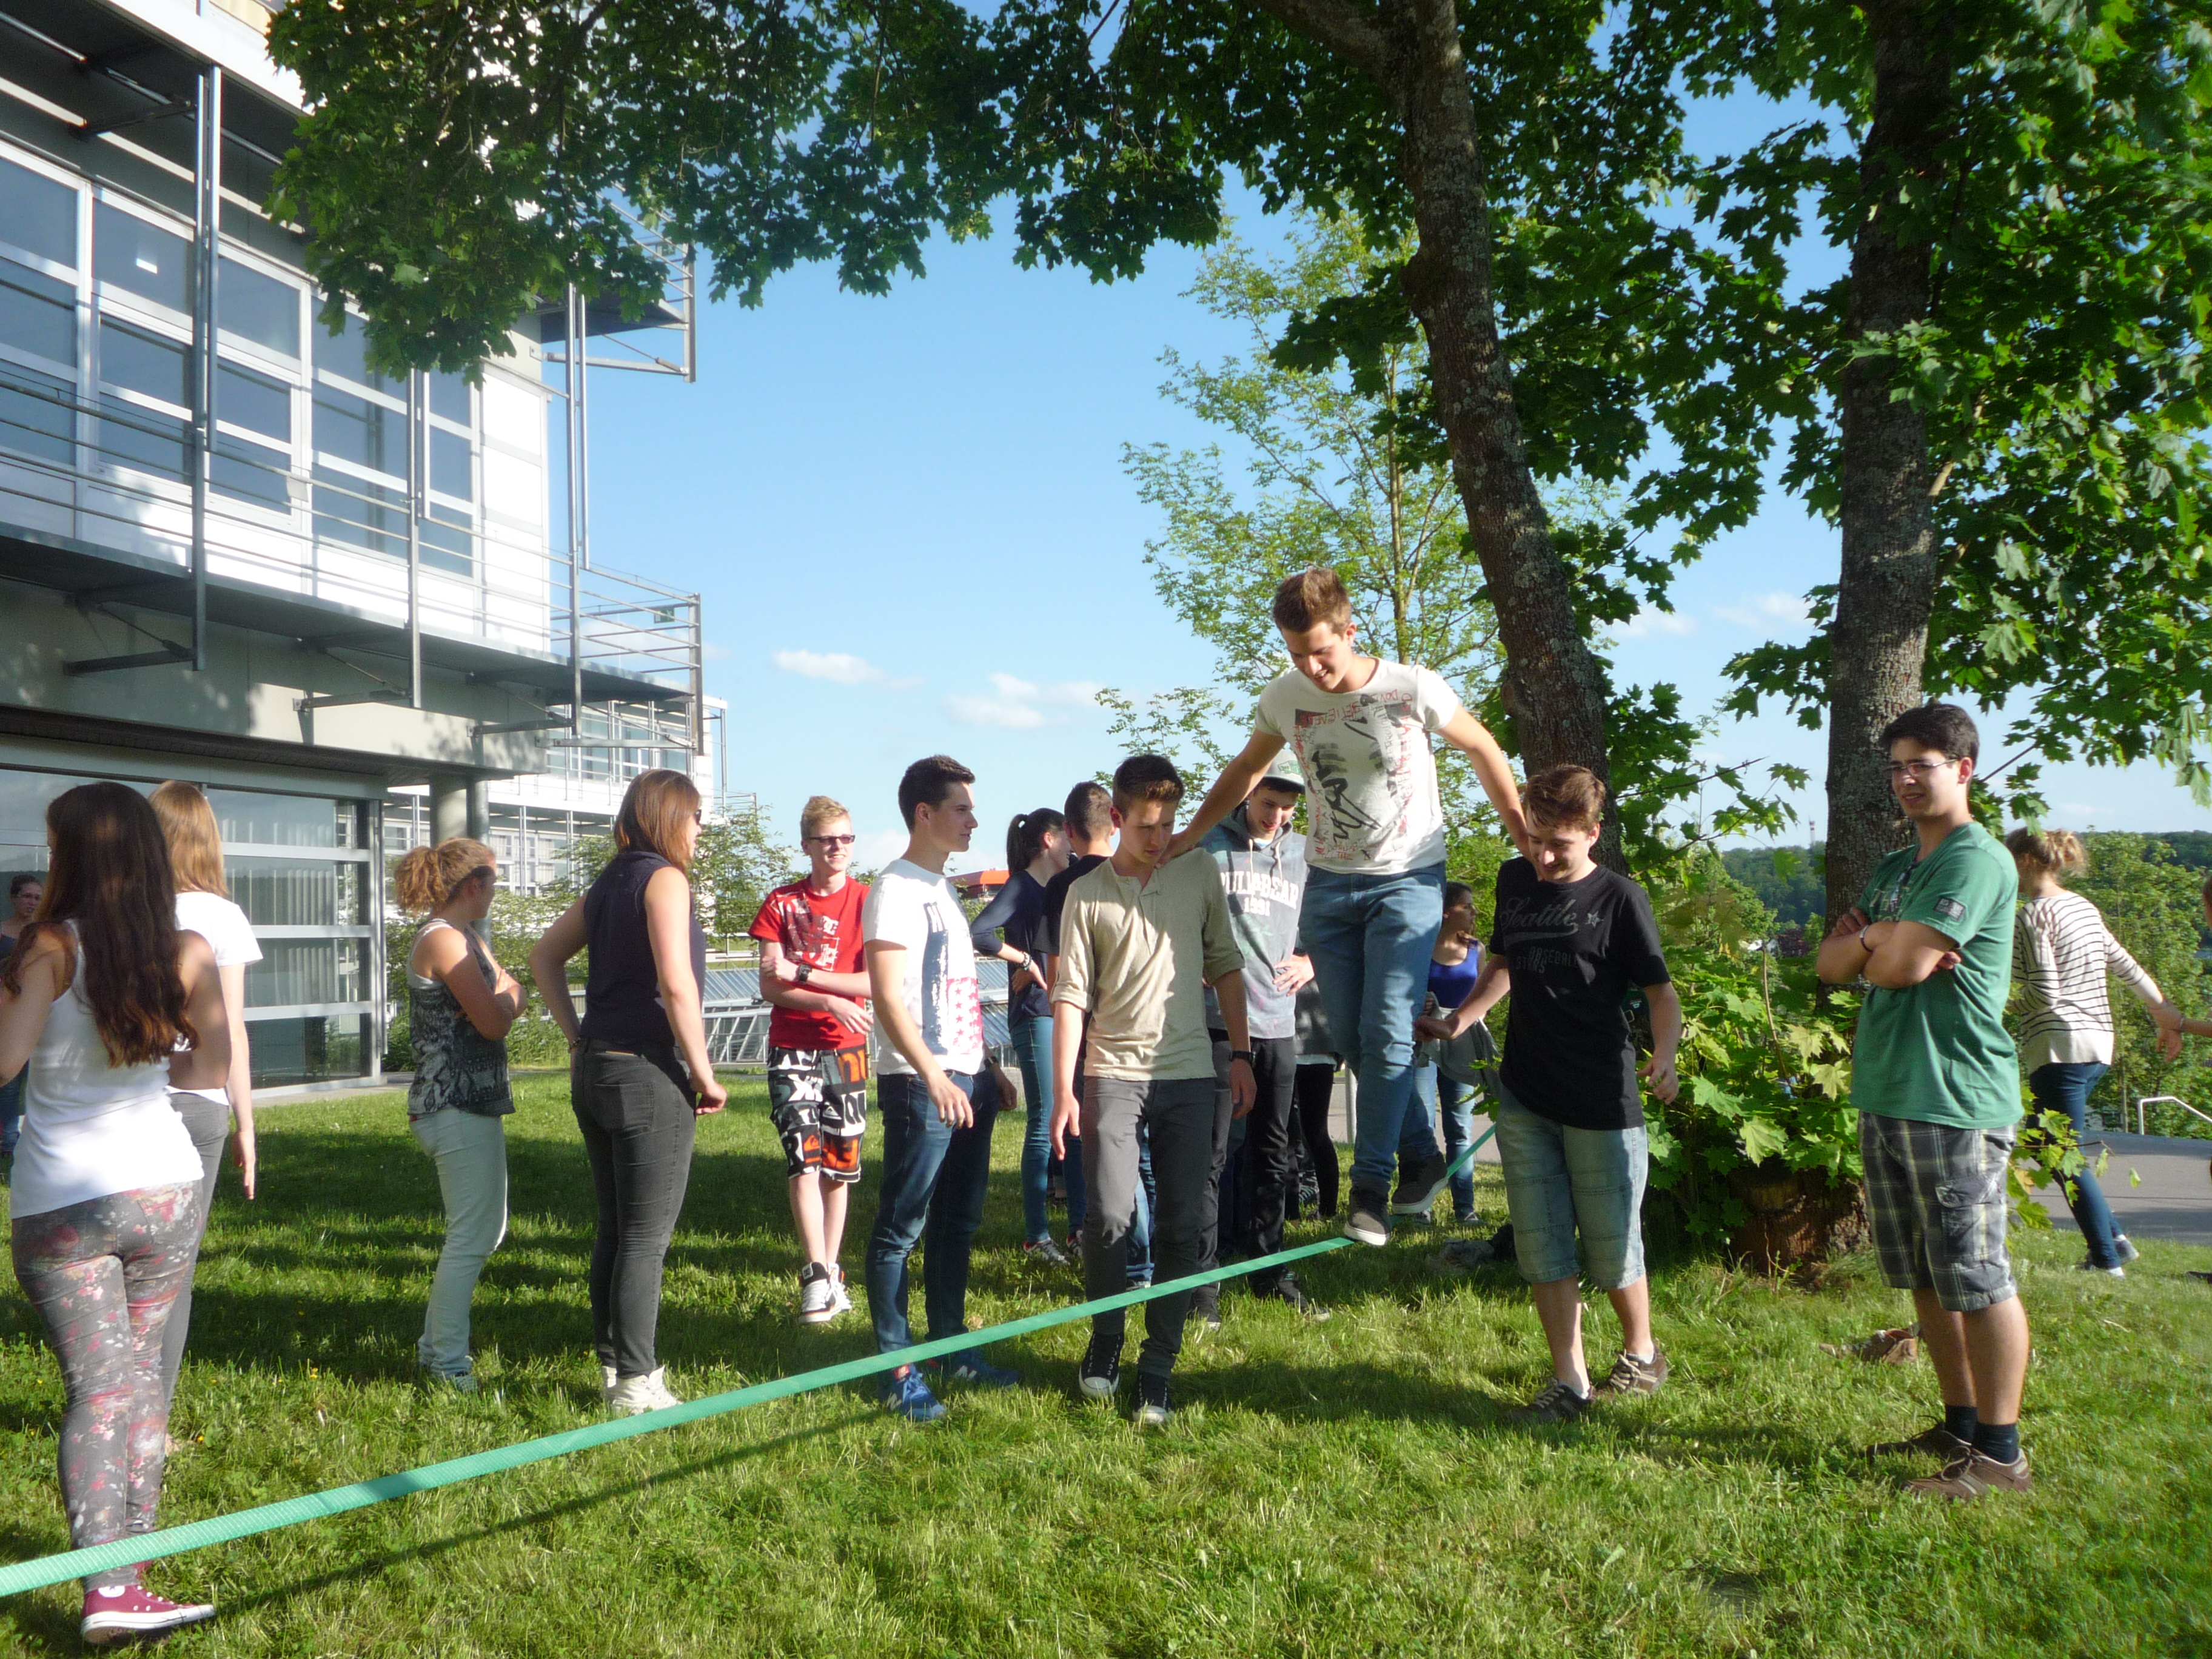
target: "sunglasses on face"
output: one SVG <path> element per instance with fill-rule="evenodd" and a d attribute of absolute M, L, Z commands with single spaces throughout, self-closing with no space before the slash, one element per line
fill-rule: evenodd
<path fill-rule="evenodd" d="M 1946 767 L 1956 764 L 1955 759 L 1945 758 L 1932 760 L 1924 759 L 1901 763 L 1891 763 L 1887 768 L 1888 776 L 1893 782 L 1908 777 L 1918 781 L 1924 781 Z"/>
<path fill-rule="evenodd" d="M 805 838 L 810 842 L 821 846 L 826 850 L 834 850 L 850 847 L 855 843 L 856 836 L 851 834 L 841 836 L 819 836 Z"/>

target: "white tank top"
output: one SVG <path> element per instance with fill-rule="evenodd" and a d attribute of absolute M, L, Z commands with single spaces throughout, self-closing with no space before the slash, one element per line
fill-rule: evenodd
<path fill-rule="evenodd" d="M 198 1182 L 204 1175 L 200 1159 L 181 1118 L 167 1102 L 167 1060 L 120 1067 L 112 1066 L 82 991 L 82 951 L 71 988 L 54 1001 L 28 1064 L 22 1097 L 23 1121 L 13 1170 L 10 1211 L 15 1217 L 39 1214 L 124 1191 Z"/>

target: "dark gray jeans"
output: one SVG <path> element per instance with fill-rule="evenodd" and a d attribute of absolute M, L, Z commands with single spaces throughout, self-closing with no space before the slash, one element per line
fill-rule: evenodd
<path fill-rule="evenodd" d="M 190 1091 L 171 1091 L 168 1100 L 184 1122 L 199 1155 L 203 1170 L 191 1218 L 192 1240 L 184 1279 L 162 1332 L 161 1370 L 165 1404 L 173 1401 L 187 1344 L 192 1304 L 192 1278 L 209 1218 L 231 1125 L 229 1105 Z"/>
<path fill-rule="evenodd" d="M 1086 1296 L 1094 1299 L 1127 1290 L 1127 1260 L 1139 1181 L 1140 1121 L 1149 1137 L 1157 1200 L 1152 1219 L 1152 1248 L 1157 1283 L 1188 1275 L 1204 1265 L 1206 1231 L 1213 1209 L 1215 1146 L 1225 1134 L 1225 1093 L 1213 1078 L 1143 1081 L 1091 1077 L 1085 1079 L 1079 1120 L 1088 1209 L 1082 1237 Z M 1173 1370 L 1193 1297 L 1188 1291 L 1147 1302 L 1139 1370 L 1164 1376 Z M 1124 1310 L 1094 1315 L 1093 1334 L 1119 1343 L 1126 1328 Z"/>
<path fill-rule="evenodd" d="M 595 1346 L 601 1365 L 613 1365 L 621 1379 L 647 1375 L 659 1369 L 657 1329 L 664 1261 L 685 1198 L 696 1133 L 694 1099 L 684 1069 L 672 1046 L 649 1053 L 622 1051 L 593 1039 L 579 1052 L 572 1071 L 572 1103 L 590 1161 L 598 1204 L 598 1224 L 588 1280 Z"/>

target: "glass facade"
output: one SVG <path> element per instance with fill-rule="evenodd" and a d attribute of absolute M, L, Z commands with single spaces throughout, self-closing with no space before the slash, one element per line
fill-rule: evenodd
<path fill-rule="evenodd" d="M 255 1081 L 269 1086 L 363 1076 L 377 1050 L 377 873 L 372 850 L 375 805 L 351 799 L 212 787 L 206 792 L 216 817 L 231 896 L 252 921 L 264 957 L 246 972 L 246 1000 Z M 96 780 L 93 775 L 0 769 L 0 876 L 48 867 L 44 814 L 49 803 L 65 790 Z M 131 787 L 150 793 L 155 780 L 126 779 Z"/>

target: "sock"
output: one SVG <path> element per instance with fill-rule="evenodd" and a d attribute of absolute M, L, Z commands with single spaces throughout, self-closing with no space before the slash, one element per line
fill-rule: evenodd
<path fill-rule="evenodd" d="M 1978 1411 L 1975 1406 L 1954 1406 L 1947 1404 L 1944 1408 L 1944 1427 L 1952 1435 L 1961 1441 L 1972 1443 L 1976 1439 L 1978 1430 Z"/>
<path fill-rule="evenodd" d="M 2021 1454 L 2017 1422 L 1999 1425 L 1984 1422 L 1978 1425 L 1973 1436 L 1973 1443 L 1977 1449 L 1996 1462 L 2008 1465 L 2017 1461 Z"/>

